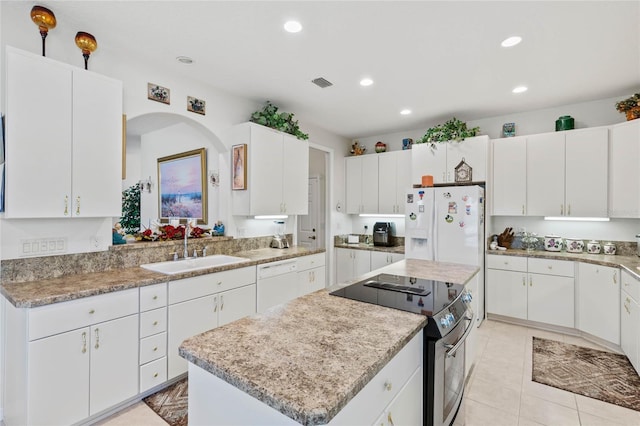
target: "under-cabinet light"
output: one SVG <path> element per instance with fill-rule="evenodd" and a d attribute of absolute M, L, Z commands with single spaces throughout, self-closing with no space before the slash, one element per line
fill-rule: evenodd
<path fill-rule="evenodd" d="M 258 215 L 254 216 L 254 219 L 264 220 L 283 219 L 287 219 L 288 217 L 288 215 Z"/>
<path fill-rule="evenodd" d="M 610 221 L 610 218 L 606 217 L 549 217 L 545 216 L 543 220 L 560 221 L 591 221 L 595 222 L 599 221 L 603 222 Z"/>
<path fill-rule="evenodd" d="M 364 217 L 383 218 L 387 217 L 400 218 L 404 218 L 405 216 L 406 215 L 398 214 L 359 214 L 359 217 Z"/>

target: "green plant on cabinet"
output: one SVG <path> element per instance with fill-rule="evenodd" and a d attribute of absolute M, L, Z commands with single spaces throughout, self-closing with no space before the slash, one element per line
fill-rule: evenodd
<path fill-rule="evenodd" d="M 268 101 L 262 110 L 254 112 L 251 116 L 251 122 L 266 126 L 276 130 L 290 134 L 301 140 L 307 140 L 309 136 L 301 131 L 298 124 L 298 121 L 293 119 L 294 115 L 293 113 L 283 112 L 278 113 L 278 107 Z"/>
<path fill-rule="evenodd" d="M 437 149 L 436 143 L 452 141 L 460 142 L 466 138 L 476 136 L 480 131 L 479 127 L 469 128 L 468 129 L 467 124 L 454 117 L 443 124 L 437 125 L 428 129 L 423 137 L 418 139 L 415 143 L 419 144 L 424 143 L 429 143 L 432 149 Z"/>

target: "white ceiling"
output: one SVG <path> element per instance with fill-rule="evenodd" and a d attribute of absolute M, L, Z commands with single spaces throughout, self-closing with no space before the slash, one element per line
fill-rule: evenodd
<path fill-rule="evenodd" d="M 176 1 L 43 1 L 60 19 L 83 24 L 97 39 L 99 44 L 131 55 L 260 103 L 269 100 L 302 119 L 349 138 L 420 128 L 455 117 L 469 120 L 630 94 L 640 90 L 640 1 L 495 2 L 479 1 Z M 302 32 L 293 35 L 283 31 L 282 24 L 293 17 L 305 27 Z M 510 49 L 500 48 L 500 42 L 510 35 L 520 35 L 524 42 Z M 335 84 L 323 90 L 309 81 L 321 76 Z M 194 58 L 192 65 L 179 64 L 175 58 L 181 54 Z M 360 87 L 358 81 L 368 75 L 375 81 L 371 87 Z M 530 87 L 527 93 L 515 95 L 510 91 L 519 84 Z M 399 110 L 409 107 L 414 114 L 401 117 Z"/>

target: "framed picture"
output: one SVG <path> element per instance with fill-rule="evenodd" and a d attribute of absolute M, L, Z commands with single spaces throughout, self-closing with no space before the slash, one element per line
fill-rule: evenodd
<path fill-rule="evenodd" d="M 195 150 L 164 157 L 158 159 L 158 181 L 159 213 L 161 222 L 168 222 L 169 218 L 196 219 L 199 224 L 207 224 L 207 218 L 206 149 L 201 148 Z"/>
<path fill-rule="evenodd" d="M 247 151 L 247 144 L 232 145 L 232 190 L 247 190 L 247 171 L 246 167 Z"/>
<path fill-rule="evenodd" d="M 156 101 L 167 104 L 170 104 L 170 89 L 160 86 L 156 84 L 148 83 L 148 99 Z"/>
<path fill-rule="evenodd" d="M 187 99 L 187 110 L 191 112 L 197 113 L 203 115 L 205 115 L 205 111 L 206 103 L 204 100 L 195 98 L 196 97 L 188 96 Z"/>

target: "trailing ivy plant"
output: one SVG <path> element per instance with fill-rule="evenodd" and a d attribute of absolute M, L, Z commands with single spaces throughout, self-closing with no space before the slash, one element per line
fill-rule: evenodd
<path fill-rule="evenodd" d="M 259 124 L 287 133 L 295 136 L 299 139 L 304 140 L 308 139 L 308 134 L 303 133 L 299 128 L 298 121 L 293 119 L 294 113 L 278 112 L 278 107 L 268 101 L 261 111 L 257 111 L 252 114 L 250 121 Z"/>
<path fill-rule="evenodd" d="M 451 141 L 455 141 L 460 142 L 466 138 L 476 136 L 480 131 L 479 127 L 468 129 L 467 124 L 454 117 L 443 124 L 437 125 L 428 129 L 423 137 L 417 140 L 416 143 L 429 143 L 432 149 L 437 149 L 436 143 Z"/>
<path fill-rule="evenodd" d="M 132 235 L 138 233 L 140 229 L 141 220 L 140 215 L 140 202 L 141 196 L 140 186 L 137 184 L 125 189 L 122 193 L 122 209 L 123 215 L 120 219 L 120 223 L 126 234 Z"/>

